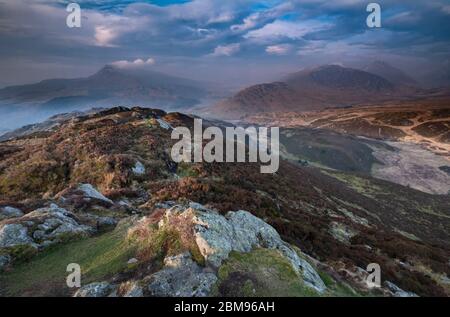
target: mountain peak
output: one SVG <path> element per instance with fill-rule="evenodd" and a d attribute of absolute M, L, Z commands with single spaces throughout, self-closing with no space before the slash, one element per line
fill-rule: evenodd
<path fill-rule="evenodd" d="M 377 75 L 384 78 L 394 84 L 399 85 L 416 86 L 417 84 L 416 80 L 415 80 L 401 70 L 384 61 L 379 60 L 375 60 L 375 61 L 366 66 L 363 70 Z"/>

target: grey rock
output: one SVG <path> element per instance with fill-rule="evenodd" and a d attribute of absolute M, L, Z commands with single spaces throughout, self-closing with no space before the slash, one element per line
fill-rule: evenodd
<path fill-rule="evenodd" d="M 109 283 L 105 282 L 101 282 L 97 283 L 92 283 L 82 287 L 75 293 L 74 297 L 107 297 L 111 292 L 113 288 Z"/>
<path fill-rule="evenodd" d="M 403 290 L 393 283 L 388 281 L 385 281 L 384 284 L 385 286 L 394 297 L 418 297 L 418 295 L 412 292 L 405 291 Z"/>
<path fill-rule="evenodd" d="M 132 172 L 136 175 L 140 176 L 144 175 L 146 171 L 145 167 L 141 162 L 137 161 L 132 169 Z"/>
<path fill-rule="evenodd" d="M 27 245 L 37 249 L 45 248 L 51 245 L 64 240 L 67 235 L 74 236 L 86 236 L 95 232 L 94 228 L 79 223 L 76 219 L 75 215 L 64 209 L 53 204 L 49 207 L 41 208 L 33 211 L 19 218 L 14 218 L 12 223 L 5 224 L 0 227 L 0 248 L 8 248 L 20 245 Z"/>
<path fill-rule="evenodd" d="M 21 245 L 30 245 L 35 246 L 35 245 L 32 239 L 28 234 L 28 229 L 20 224 L 4 224 L 0 229 L 0 248 L 8 248 Z"/>
<path fill-rule="evenodd" d="M 148 286 L 148 290 L 153 296 L 170 297 L 204 297 L 209 295 L 211 288 L 217 280 L 216 275 L 198 266 L 191 258 L 190 253 L 185 253 L 174 257 L 169 257 L 165 259 L 165 268 L 151 276 Z"/>
<path fill-rule="evenodd" d="M 0 220 L 12 218 L 20 217 L 24 215 L 22 211 L 19 209 L 13 207 L 7 206 L 0 208 Z"/>
<path fill-rule="evenodd" d="M 260 219 L 245 211 L 230 212 L 224 217 L 213 211 L 206 211 L 191 208 L 185 212 L 193 212 L 194 233 L 197 244 L 201 253 L 209 265 L 218 268 L 229 255 L 230 251 L 249 252 L 256 247 L 260 247 L 279 250 L 291 263 L 295 271 L 300 274 L 306 285 L 321 293 L 325 291 L 326 287 L 319 275 L 309 263 L 298 255 L 296 251 L 288 244 L 283 241 L 275 229 Z"/>
<path fill-rule="evenodd" d="M 96 199 L 104 202 L 111 205 L 115 204 L 113 202 L 113 201 L 107 198 L 97 190 L 90 184 L 80 184 L 78 187 L 79 190 L 83 192 L 85 197 L 90 198 Z"/>
<path fill-rule="evenodd" d="M 136 258 L 133 258 L 129 259 L 127 263 L 128 265 L 132 265 L 138 263 L 138 260 Z"/>
<path fill-rule="evenodd" d="M 99 229 L 114 227 L 116 226 L 118 222 L 114 218 L 110 217 L 98 217 L 97 220 L 97 225 Z"/>

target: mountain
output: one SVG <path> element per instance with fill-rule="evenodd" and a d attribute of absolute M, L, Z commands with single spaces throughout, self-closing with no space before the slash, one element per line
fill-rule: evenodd
<path fill-rule="evenodd" d="M 380 61 L 374 61 L 374 62 L 366 66 L 363 70 L 377 75 L 386 79 L 395 85 L 399 85 L 416 86 L 418 85 L 417 81 L 399 69 L 394 67 L 386 62 Z"/>
<path fill-rule="evenodd" d="M 212 97 L 215 88 L 208 84 L 171 76 L 144 68 L 123 68 L 107 65 L 92 76 L 75 79 L 57 79 L 45 80 L 38 83 L 29 85 L 8 87 L 0 90 L 0 111 L 2 115 L 0 122 L 0 128 L 16 128 L 22 125 L 38 122 L 54 114 L 88 109 L 94 107 L 104 107 L 112 104 L 120 106 L 139 105 L 147 107 L 158 107 L 166 109 L 184 109 L 200 104 L 206 99 Z"/>
<path fill-rule="evenodd" d="M 382 77 L 365 71 L 333 65 L 327 65 L 312 69 L 309 69 L 294 73 L 284 78 L 279 82 L 252 86 L 241 91 L 229 99 L 220 102 L 211 109 L 205 115 L 229 118 L 238 118 L 246 115 L 265 112 L 282 111 L 296 111 L 317 110 L 332 107 L 345 107 L 358 104 L 365 104 L 377 101 L 390 100 L 414 93 L 416 89 L 399 87 Z"/>
<path fill-rule="evenodd" d="M 0 296 L 215 296 L 222 297 L 245 296 L 428 296 L 448 296 L 450 220 L 449 195 L 432 195 L 386 181 L 348 171 L 301 165 L 282 160 L 277 174 L 260 174 L 260 163 L 175 163 L 168 154 L 176 140 L 171 139 L 170 127 L 193 127 L 193 117 L 154 109 L 118 107 L 60 121 L 57 127 L 0 143 L 0 271 Z M 83 270 L 81 289 L 69 288 L 66 283 L 68 263 L 78 263 Z M 367 281 L 369 263 L 380 264 L 384 284 L 379 288 L 371 288 Z M 368 148 L 359 153 L 356 141 L 348 145 L 355 157 L 371 155 Z M 369 157 L 359 167 L 374 163 Z M 317 140 L 324 138 L 324 134 L 315 136 Z"/>

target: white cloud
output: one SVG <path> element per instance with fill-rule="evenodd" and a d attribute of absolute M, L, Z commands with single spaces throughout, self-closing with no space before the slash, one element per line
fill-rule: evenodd
<path fill-rule="evenodd" d="M 223 45 L 225 46 L 220 45 L 215 48 L 213 53 L 211 54 L 214 56 L 231 56 L 239 52 L 241 47 L 239 43 L 233 43 L 235 44 Z"/>
<path fill-rule="evenodd" d="M 280 39 L 285 38 L 293 40 L 297 40 L 310 33 L 325 29 L 329 27 L 329 24 L 320 23 L 315 21 L 311 21 L 299 22 L 300 23 L 285 21 L 278 20 L 268 24 L 259 29 L 248 32 L 244 37 L 248 39 L 263 43 Z"/>
<path fill-rule="evenodd" d="M 137 59 L 133 61 L 128 61 L 124 60 L 118 61 L 111 63 L 112 65 L 120 68 L 124 68 L 137 67 L 154 65 L 155 63 L 155 59 L 153 58 L 148 58 L 147 60 L 139 59 Z"/>
<path fill-rule="evenodd" d="M 268 54 L 273 55 L 285 55 L 292 51 L 292 45 L 288 44 L 278 44 L 280 45 L 275 45 L 267 46 L 265 50 Z"/>

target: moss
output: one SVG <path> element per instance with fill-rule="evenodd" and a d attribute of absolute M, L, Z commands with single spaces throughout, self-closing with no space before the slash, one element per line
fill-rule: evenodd
<path fill-rule="evenodd" d="M 214 292 L 217 296 L 248 297 L 257 296 L 255 297 L 285 296 L 292 297 L 319 296 L 316 292 L 305 285 L 300 277 L 293 269 L 289 261 L 285 258 L 276 250 L 262 249 L 256 249 L 249 253 L 244 253 L 232 252 L 226 262 L 219 268 L 218 275 L 219 279 L 215 287 Z"/>
<path fill-rule="evenodd" d="M 135 249 L 133 245 L 129 243 L 124 239 L 125 233 L 125 229 L 121 227 L 113 231 L 97 237 L 84 239 L 79 241 L 73 242 L 43 251 L 31 261 L 17 265 L 13 270 L 0 276 L 1 291 L 3 296 L 65 296 L 69 295 L 74 291 L 67 288 L 65 282 L 68 272 L 66 272 L 67 265 L 71 263 L 77 263 L 81 266 L 82 274 L 82 282 L 84 285 L 91 282 L 105 280 L 126 269 L 128 260 L 133 254 Z"/>

